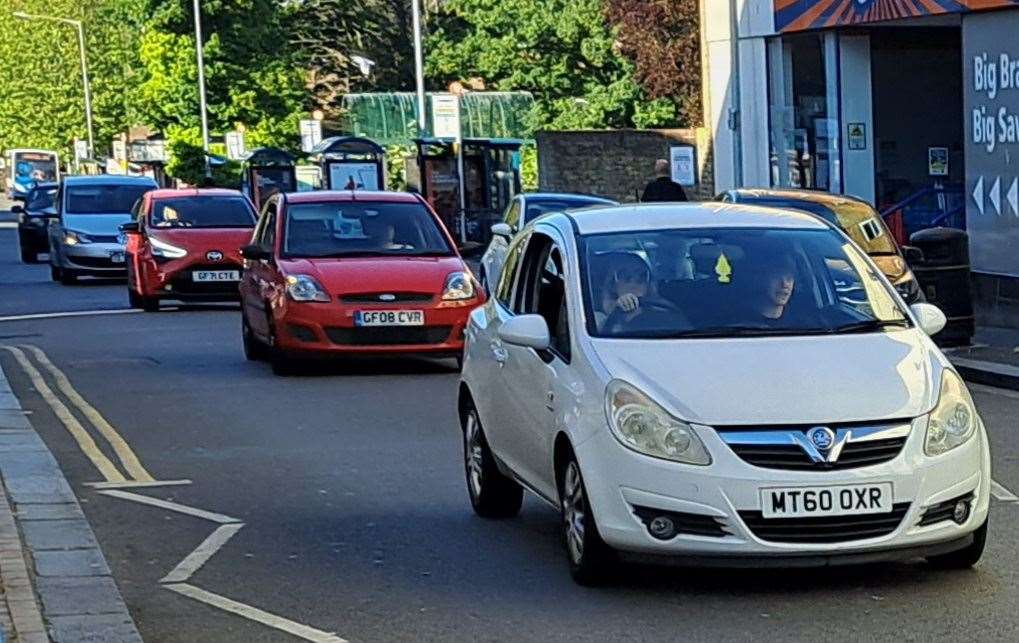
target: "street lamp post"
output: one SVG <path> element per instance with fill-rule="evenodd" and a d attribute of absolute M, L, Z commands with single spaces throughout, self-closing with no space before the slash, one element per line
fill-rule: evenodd
<path fill-rule="evenodd" d="M 194 0 L 193 4 L 195 28 L 197 68 L 199 92 L 201 124 L 204 157 L 205 177 L 211 177 L 211 169 L 209 157 L 209 139 L 206 95 L 204 74 L 203 47 L 201 25 L 200 0 Z"/>
<path fill-rule="evenodd" d="M 427 136 L 428 129 L 426 115 L 425 92 L 423 65 L 423 53 L 421 19 L 421 14 L 419 4 L 420 0 L 411 0 L 414 48 L 417 102 L 418 106 L 418 135 L 423 138 Z"/>
<path fill-rule="evenodd" d="M 53 16 L 30 14 L 15 11 L 12 15 L 17 18 L 25 20 L 43 20 L 62 23 L 75 27 L 77 31 L 79 48 L 82 78 L 84 89 L 84 97 L 89 153 L 90 157 L 94 156 L 94 142 L 90 85 L 87 68 L 83 25 L 81 21 Z"/>

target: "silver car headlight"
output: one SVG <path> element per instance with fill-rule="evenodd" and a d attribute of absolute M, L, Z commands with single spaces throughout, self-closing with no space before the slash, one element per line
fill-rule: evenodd
<path fill-rule="evenodd" d="M 293 301 L 300 302 L 323 302 L 327 303 L 331 301 L 328 294 L 315 278 L 309 275 L 301 274 L 291 275 L 286 277 L 286 292 Z"/>
<path fill-rule="evenodd" d="M 182 258 L 187 256 L 187 250 L 166 242 L 154 237 L 150 237 L 149 240 L 152 254 L 157 257 L 168 259 Z"/>
<path fill-rule="evenodd" d="M 927 456 L 938 456 L 964 444 L 976 433 L 978 418 L 972 398 L 961 378 L 953 370 L 945 369 L 942 376 L 939 401 L 929 418 L 924 450 Z"/>
<path fill-rule="evenodd" d="M 86 235 L 82 233 L 69 230 L 64 230 L 63 243 L 69 246 L 92 243 L 92 239 Z"/>
<path fill-rule="evenodd" d="M 710 465 L 711 458 L 704 445 L 691 426 L 673 417 L 641 391 L 621 380 L 614 380 L 607 386 L 605 406 L 608 423 L 614 436 L 626 447 L 646 455 L 692 465 Z"/>

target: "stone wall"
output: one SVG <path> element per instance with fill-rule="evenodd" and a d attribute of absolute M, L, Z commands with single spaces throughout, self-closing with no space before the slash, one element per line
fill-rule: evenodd
<path fill-rule="evenodd" d="M 541 191 L 574 192 L 598 195 L 624 202 L 635 202 L 646 185 L 653 177 L 653 166 L 656 159 L 669 158 L 669 147 L 678 144 L 695 146 L 700 181 L 696 187 L 686 189 L 691 200 L 706 200 L 714 198 L 710 137 L 707 129 L 698 129 L 557 131 L 541 132 L 536 135 L 539 161 L 539 186 Z"/>

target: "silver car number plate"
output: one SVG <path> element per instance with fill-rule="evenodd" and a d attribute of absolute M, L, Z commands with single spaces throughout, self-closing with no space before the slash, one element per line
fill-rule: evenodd
<path fill-rule="evenodd" d="M 194 282 L 207 282 L 240 281 L 240 272 L 236 270 L 204 270 L 202 271 L 195 271 L 191 274 Z"/>
<path fill-rule="evenodd" d="M 876 483 L 872 484 L 837 485 L 810 487 L 766 488 L 760 490 L 761 510 L 764 518 L 792 518 L 890 513 L 893 508 L 893 488 L 891 483 Z"/>

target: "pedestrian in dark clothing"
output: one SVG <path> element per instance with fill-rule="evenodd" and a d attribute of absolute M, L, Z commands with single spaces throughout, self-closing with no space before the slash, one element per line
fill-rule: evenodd
<path fill-rule="evenodd" d="M 679 202 L 688 200 L 683 187 L 671 179 L 669 162 L 664 159 L 660 159 L 655 162 L 655 172 L 656 178 L 649 183 L 645 189 L 641 198 L 641 202 Z"/>

